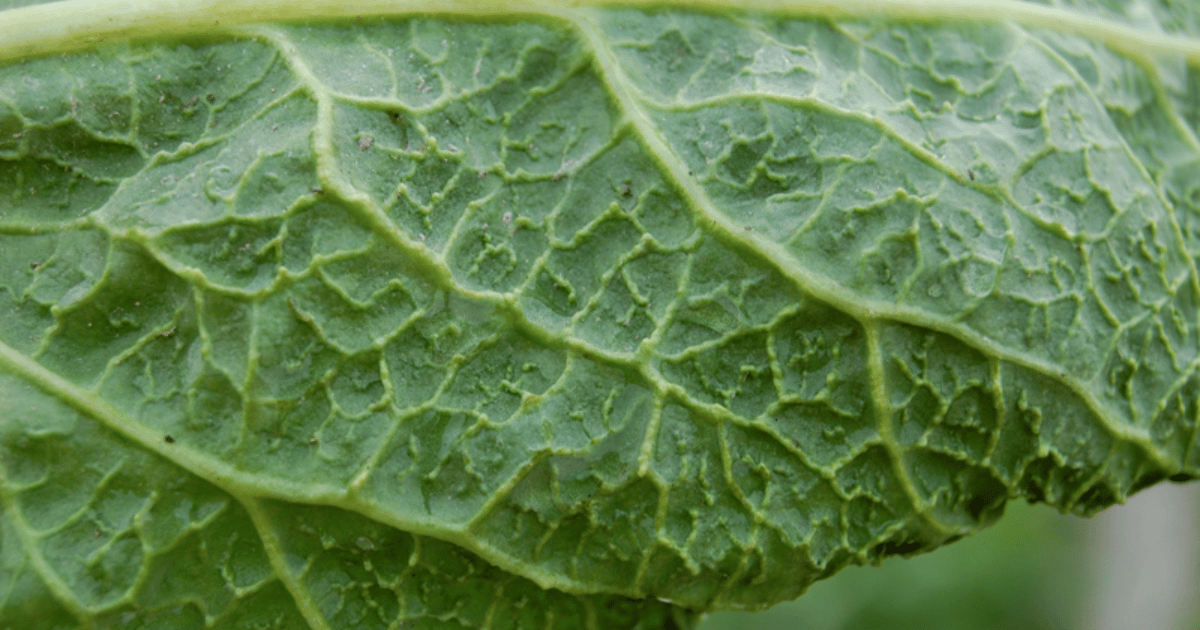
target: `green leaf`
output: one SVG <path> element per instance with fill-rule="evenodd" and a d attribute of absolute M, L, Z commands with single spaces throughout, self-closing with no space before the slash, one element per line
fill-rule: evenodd
<path fill-rule="evenodd" d="M 932 549 L 991 524 L 1014 497 L 1089 515 L 1156 481 L 1200 477 L 1197 419 L 1200 391 L 1200 12 L 1195 4 L 843 3 L 836 9 L 784 4 L 751 11 L 532 6 L 353 5 L 320 2 L 227 4 L 0 4 L 0 210 L 0 617 L 26 627 L 599 628 L 690 627 L 703 610 L 768 607 L 846 566 Z"/>

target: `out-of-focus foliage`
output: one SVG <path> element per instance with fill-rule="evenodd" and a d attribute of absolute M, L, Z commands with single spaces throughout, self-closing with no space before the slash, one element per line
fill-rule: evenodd
<path fill-rule="evenodd" d="M 1080 537 L 1080 522 L 1044 508 L 1013 501 L 1004 518 L 992 528 L 955 545 L 951 551 L 885 560 L 880 567 L 853 567 L 824 582 L 817 583 L 799 599 L 759 613 L 714 613 L 704 620 L 699 630 L 925 630 L 929 629 L 1012 630 L 1063 630 L 1074 627 L 1071 621 L 1080 618 L 1087 592 L 1087 559 L 1076 543 Z"/>
<path fill-rule="evenodd" d="M 999 524 L 940 553 L 885 560 L 880 567 L 854 567 L 815 585 L 799 599 L 759 613 L 717 612 L 706 617 L 699 630 L 1013 630 L 1078 630 L 1106 622 L 1109 628 L 1120 627 L 1105 619 L 1104 606 L 1121 608 L 1122 622 L 1128 619 L 1130 602 L 1123 592 L 1115 598 L 1103 592 L 1100 582 L 1113 576 L 1129 589 L 1154 578 L 1152 566 L 1133 573 L 1112 564 L 1112 540 L 1105 541 L 1104 529 L 1110 526 L 1114 511 L 1149 510 L 1140 494 L 1126 506 L 1115 506 L 1091 519 L 1065 519 L 1050 509 L 1012 501 Z M 1200 561 L 1194 546 L 1183 562 L 1191 564 L 1190 581 L 1179 588 L 1190 595 L 1179 601 L 1165 601 L 1165 594 L 1132 604 L 1151 607 L 1174 606 L 1177 610 L 1156 617 L 1172 617 L 1179 621 L 1170 630 L 1193 630 L 1200 627 L 1200 594 L 1196 588 L 1200 574 Z M 1151 490 L 1166 500 L 1178 500 L 1194 512 L 1200 500 L 1197 488 L 1170 487 Z M 1155 529 L 1174 529 L 1177 536 L 1194 535 L 1199 513 L 1189 521 Z M 1144 540 L 1145 533 L 1126 532 L 1142 539 L 1134 543 L 1161 546 L 1177 546 L 1177 540 Z M 1134 520 L 1154 520 L 1144 512 L 1133 515 Z"/>

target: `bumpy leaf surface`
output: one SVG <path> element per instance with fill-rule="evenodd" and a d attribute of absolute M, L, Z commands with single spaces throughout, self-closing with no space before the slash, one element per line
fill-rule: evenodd
<path fill-rule="evenodd" d="M 687 627 L 703 609 L 769 606 L 848 564 L 930 549 L 988 525 L 1018 496 L 1089 514 L 1158 479 L 1198 477 L 1200 182 L 1200 20 L 1195 3 L 1111 2 L 1094 6 L 972 3 L 937 19 L 706 12 L 597 8 L 234 24 L 77 50 L 81 39 L 25 50 L 9 42 L 33 7 L 11 0 L 0 22 L 0 152 L 0 619 L 16 627 L 540 628 Z"/>

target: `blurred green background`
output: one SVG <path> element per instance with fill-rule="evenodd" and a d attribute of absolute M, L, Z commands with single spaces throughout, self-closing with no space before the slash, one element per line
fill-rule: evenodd
<path fill-rule="evenodd" d="M 1004 517 L 992 528 L 929 554 L 888 560 L 878 567 L 852 567 L 813 587 L 798 600 L 756 613 L 718 613 L 707 616 L 699 630 L 1116 630 L 1200 630 L 1200 552 L 1200 482 L 1187 485 L 1164 484 L 1131 498 L 1127 505 L 1114 507 L 1090 519 L 1062 514 L 1046 506 L 1010 501 Z"/>

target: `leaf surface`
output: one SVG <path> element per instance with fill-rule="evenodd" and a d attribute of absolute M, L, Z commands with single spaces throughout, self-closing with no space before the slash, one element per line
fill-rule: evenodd
<path fill-rule="evenodd" d="M 1017 497 L 1088 515 L 1156 481 L 1200 476 L 1197 442 L 1200 165 L 1200 21 L 1192 4 L 1035 5 L 999 3 L 915 23 L 888 17 L 590 8 L 237 24 L 75 50 L 76 42 L 0 69 L 0 501 L 0 616 L 33 627 L 688 627 L 704 609 L 763 607 L 790 598 L 846 565 L 931 549 L 987 526 Z M 18 7 L 11 23 L 59 6 Z"/>

